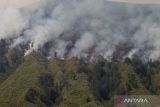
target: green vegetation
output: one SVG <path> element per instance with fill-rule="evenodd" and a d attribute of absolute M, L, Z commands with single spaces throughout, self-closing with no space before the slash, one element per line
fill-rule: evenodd
<path fill-rule="evenodd" d="M 106 60 L 102 59 L 94 63 L 89 63 L 82 59 L 73 58 L 68 60 L 52 59 L 54 60 L 46 60 L 46 58 L 36 53 L 32 53 L 31 55 L 24 57 L 19 49 L 15 49 L 9 51 L 5 53 L 0 61 L 0 107 L 113 107 L 113 101 L 114 95 L 139 95 L 156 94 L 160 94 L 160 62 L 143 62 L 135 58 L 136 59 L 131 60 L 127 59 L 123 62 L 107 62 Z"/>

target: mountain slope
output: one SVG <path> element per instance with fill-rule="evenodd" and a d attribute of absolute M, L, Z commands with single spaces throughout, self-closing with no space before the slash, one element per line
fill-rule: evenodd
<path fill-rule="evenodd" d="M 10 76 L 5 82 L 1 84 L 1 88 L 0 89 L 2 93 L 0 94 L 1 98 L 0 97 L 0 102 L 4 107 L 11 106 L 23 106 L 25 107 L 26 103 L 25 101 L 24 103 L 24 97 L 28 90 L 31 88 L 39 89 L 38 85 L 35 84 L 38 84 L 38 76 L 45 71 L 45 69 L 44 64 L 45 64 L 43 59 L 39 58 L 35 55 L 33 56 L 29 56 L 26 58 L 24 63 L 17 69 L 15 73 Z M 26 107 L 29 106 L 31 106 L 32 105 L 28 103 Z"/>
<path fill-rule="evenodd" d="M 89 63 L 82 59 L 72 58 L 68 60 L 61 60 L 56 58 L 52 60 L 47 60 L 42 56 L 36 53 L 32 53 L 31 55 L 25 57 L 21 64 L 17 67 L 16 71 L 11 74 L 0 86 L 0 105 L 3 107 L 107 107 L 105 106 L 113 107 L 113 101 L 114 95 L 138 95 L 155 94 L 159 94 L 159 67 L 157 63 L 152 63 L 146 64 L 138 61 L 112 62 L 108 62 L 104 60 L 100 60 L 95 63 Z M 141 72 L 149 72 L 147 73 L 142 75 Z M 147 77 L 149 79 L 144 82 Z M 142 68 L 145 67 L 146 69 Z"/>

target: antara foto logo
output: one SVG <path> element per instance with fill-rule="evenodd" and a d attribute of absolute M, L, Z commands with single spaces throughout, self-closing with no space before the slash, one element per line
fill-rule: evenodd
<path fill-rule="evenodd" d="M 138 97 L 139 98 L 133 97 L 127 97 L 121 96 L 117 96 L 115 99 L 115 105 L 125 104 L 126 102 L 126 104 L 131 103 L 148 103 L 148 100 L 146 98 L 142 98 Z"/>

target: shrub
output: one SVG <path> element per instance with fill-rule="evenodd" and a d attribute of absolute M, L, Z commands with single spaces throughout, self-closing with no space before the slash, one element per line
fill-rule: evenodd
<path fill-rule="evenodd" d="M 29 89 L 28 92 L 27 92 L 25 97 L 26 101 L 33 103 L 35 103 L 36 99 L 38 95 L 38 93 L 33 89 Z"/>
<path fill-rule="evenodd" d="M 51 74 L 47 73 L 46 74 L 42 74 L 39 79 L 40 81 L 41 86 L 46 87 L 52 87 L 54 85 L 53 82 L 53 78 Z"/>

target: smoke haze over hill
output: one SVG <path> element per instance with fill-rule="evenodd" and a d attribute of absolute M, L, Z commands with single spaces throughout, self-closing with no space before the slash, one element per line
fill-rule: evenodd
<path fill-rule="evenodd" d="M 41 51 L 44 47 L 47 52 L 48 56 L 53 57 L 57 54 L 57 56 L 61 58 L 68 57 L 79 56 L 77 57 L 85 56 L 89 55 L 95 57 L 100 55 L 106 58 L 116 55 L 115 52 L 120 56 L 125 57 L 131 57 L 135 54 L 139 54 L 143 58 L 147 58 L 155 60 L 160 57 L 160 13 L 160 5 L 149 5 L 129 4 L 109 2 L 105 0 L 39 0 L 23 0 L 23 4 L 20 0 L 2 0 L 2 3 L 0 5 L 0 39 L 12 39 L 11 48 L 21 45 L 28 44 L 29 48 L 26 51 L 25 55 L 29 54 L 33 51 Z M 47 43 L 47 50 L 45 47 Z"/>

